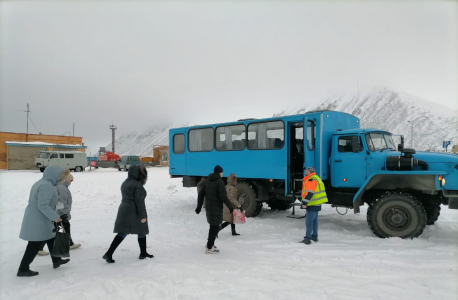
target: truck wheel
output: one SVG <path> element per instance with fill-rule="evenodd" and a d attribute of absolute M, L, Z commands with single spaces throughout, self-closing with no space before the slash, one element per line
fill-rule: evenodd
<path fill-rule="evenodd" d="M 271 209 L 276 210 L 287 210 L 291 208 L 292 206 L 291 204 L 281 200 L 277 200 L 277 201 L 272 202 L 270 206 L 271 206 Z"/>
<path fill-rule="evenodd" d="M 249 184 L 245 183 L 238 183 L 237 186 L 237 198 L 242 207 L 245 212 L 246 217 L 254 217 L 255 212 L 257 207 L 257 199 L 255 191 L 252 188 Z"/>
<path fill-rule="evenodd" d="M 76 173 L 77 172 L 82 172 L 82 170 L 83 170 L 81 166 L 79 166 L 74 169 Z"/>
<path fill-rule="evenodd" d="M 125 173 L 126 172 L 128 171 L 128 170 L 126 166 L 124 168 Z"/>
<path fill-rule="evenodd" d="M 118 171 L 121 171 L 121 169 L 118 165 Z"/>
<path fill-rule="evenodd" d="M 258 201 L 257 204 L 256 209 L 253 215 L 251 216 L 254 217 L 258 216 L 261 211 L 262 211 L 263 203 Z"/>
<path fill-rule="evenodd" d="M 370 228 L 375 235 L 381 238 L 393 237 L 410 238 L 418 237 L 423 231 L 426 225 L 426 213 L 424 208 L 420 202 L 411 195 L 399 192 L 388 192 L 377 199 L 369 206 L 367 214 L 367 221 Z"/>
<path fill-rule="evenodd" d="M 42 167 L 39 169 L 41 170 L 39 171 L 43 173 L 45 169 L 46 168 Z"/>
<path fill-rule="evenodd" d="M 427 218 L 426 225 L 432 225 L 438 220 L 440 213 L 441 208 L 440 204 L 433 204 L 429 205 L 425 205 L 425 209 Z"/>

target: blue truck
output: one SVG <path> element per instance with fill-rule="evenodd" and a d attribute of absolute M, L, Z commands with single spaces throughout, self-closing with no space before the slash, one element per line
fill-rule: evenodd
<path fill-rule="evenodd" d="M 263 203 L 267 203 L 272 209 L 288 210 L 300 196 L 305 167 L 314 166 L 317 174 L 324 181 L 331 206 L 353 209 L 358 214 L 361 206 L 368 204 L 367 217 L 368 225 L 375 235 L 382 238 L 391 237 L 411 238 L 420 236 L 426 226 L 437 222 L 442 204 L 452 209 L 458 209 L 458 156 L 444 153 L 419 152 L 404 147 L 404 138 L 396 146 L 392 133 L 377 129 L 360 129 L 360 119 L 349 114 L 326 110 L 309 112 L 302 114 L 262 119 L 245 119 L 235 122 L 170 129 L 169 134 L 170 156 L 169 176 L 183 178 L 183 187 L 195 187 L 201 178 L 208 175 L 216 164 L 224 166 L 224 176 L 234 172 L 238 177 L 238 198 L 248 217 L 256 216 L 262 209 Z"/>

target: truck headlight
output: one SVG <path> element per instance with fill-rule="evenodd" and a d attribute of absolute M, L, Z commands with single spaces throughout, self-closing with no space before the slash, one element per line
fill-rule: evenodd
<path fill-rule="evenodd" d="M 444 177 L 443 179 L 442 177 L 441 184 L 442 187 L 445 186 L 446 181 Z"/>

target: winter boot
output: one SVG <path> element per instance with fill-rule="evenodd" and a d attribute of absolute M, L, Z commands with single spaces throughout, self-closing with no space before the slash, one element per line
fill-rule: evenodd
<path fill-rule="evenodd" d="M 29 270 L 25 271 L 20 271 L 20 270 L 17 272 L 17 276 L 20 277 L 30 277 L 39 275 L 39 273 L 34 271 Z"/>
<path fill-rule="evenodd" d="M 314 239 L 312 238 L 311 240 L 314 242 L 318 242 L 318 238 Z"/>
<path fill-rule="evenodd" d="M 155 257 L 154 256 L 147 253 L 146 248 L 146 237 L 142 237 L 144 238 L 138 238 L 138 241 L 141 253 L 140 254 L 139 259 L 151 258 Z"/>
<path fill-rule="evenodd" d="M 71 260 L 69 259 L 59 259 L 57 262 L 53 263 L 53 268 L 56 269 L 60 267 L 60 266 L 69 262 Z"/>
<path fill-rule="evenodd" d="M 236 233 L 235 226 L 235 224 L 231 224 L 232 236 L 238 236 L 241 234 Z"/>
<path fill-rule="evenodd" d="M 206 250 L 206 254 L 218 254 L 219 252 L 220 251 L 213 246 L 211 249 L 208 249 L 207 245 L 205 248 Z"/>
<path fill-rule="evenodd" d="M 311 241 L 307 239 L 305 239 L 299 243 L 305 243 L 303 244 L 310 245 L 311 243 Z"/>
<path fill-rule="evenodd" d="M 45 256 L 49 255 L 49 252 L 42 250 L 41 249 L 38 253 L 38 256 Z"/>
<path fill-rule="evenodd" d="M 117 247 L 121 244 L 124 239 L 124 238 L 118 235 L 116 235 L 111 244 L 109 249 L 102 258 L 106 260 L 109 263 L 115 263 L 115 262 L 112 258 L 112 256 Z"/>
<path fill-rule="evenodd" d="M 78 248 L 81 247 L 81 244 L 74 244 L 70 246 L 70 250 L 73 250 Z"/>

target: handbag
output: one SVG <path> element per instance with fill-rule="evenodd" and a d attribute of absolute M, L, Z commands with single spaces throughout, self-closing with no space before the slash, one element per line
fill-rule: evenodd
<path fill-rule="evenodd" d="M 237 210 L 239 209 L 234 209 L 233 214 L 233 223 L 236 224 L 244 224 L 245 222 L 245 212 L 243 211 Z"/>
<path fill-rule="evenodd" d="M 65 230 L 63 227 L 62 223 L 60 222 L 57 228 L 57 230 L 52 251 L 51 250 L 51 255 L 55 257 L 70 257 L 70 234 L 65 232 Z M 58 231 L 62 228 L 62 232 Z"/>

